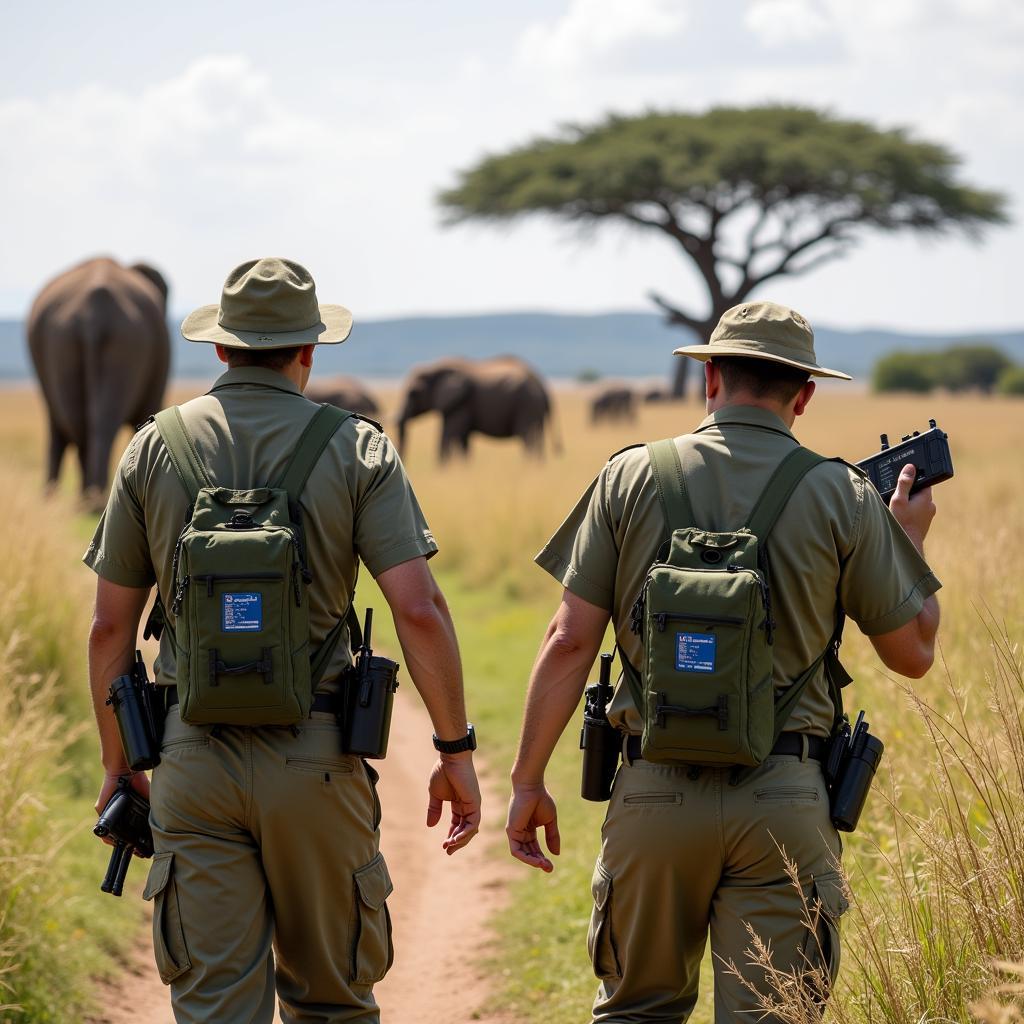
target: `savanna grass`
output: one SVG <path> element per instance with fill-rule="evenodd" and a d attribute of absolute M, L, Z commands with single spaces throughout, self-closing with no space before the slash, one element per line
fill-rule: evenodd
<path fill-rule="evenodd" d="M 0 1021 L 62 1024 L 83 1018 L 92 1005 L 92 977 L 106 972 L 109 955 L 134 940 L 141 914 L 133 900 L 116 901 L 98 892 L 107 852 L 90 833 L 92 803 L 100 781 L 97 750 L 91 738 L 84 652 L 92 584 L 77 560 L 82 548 L 74 507 L 60 495 L 44 500 L 38 465 L 42 431 L 27 429 L 37 409 L 25 394 L 7 393 L 0 417 L 0 446 L 6 455 L 0 467 L 0 489 L 4 494 L 4 528 L 0 533 Z"/>

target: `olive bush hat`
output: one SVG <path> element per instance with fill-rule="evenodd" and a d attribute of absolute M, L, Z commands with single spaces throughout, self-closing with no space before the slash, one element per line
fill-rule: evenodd
<path fill-rule="evenodd" d="M 703 362 L 718 357 L 735 356 L 762 359 L 785 364 L 808 372 L 813 376 L 851 380 L 850 374 L 818 365 L 813 345 L 814 337 L 812 328 L 806 319 L 793 309 L 772 302 L 762 301 L 734 306 L 722 315 L 707 344 L 688 346 L 675 349 L 673 354 L 690 356 Z"/>
<path fill-rule="evenodd" d="M 304 267 L 293 261 L 277 258 L 263 258 L 242 263 L 231 272 L 224 284 L 220 304 L 204 305 L 190 314 L 181 324 L 181 333 L 188 341 L 214 343 L 233 348 L 254 349 L 273 349 L 315 344 L 337 344 L 346 340 L 352 328 L 352 313 L 341 305 L 318 304 L 313 278 Z"/>

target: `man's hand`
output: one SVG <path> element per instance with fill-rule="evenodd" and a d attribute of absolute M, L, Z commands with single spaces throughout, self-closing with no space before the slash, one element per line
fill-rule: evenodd
<path fill-rule="evenodd" d="M 895 491 L 890 500 L 889 509 L 919 551 L 923 553 L 924 541 L 936 512 L 936 507 L 932 499 L 932 487 L 926 487 L 911 496 L 910 490 L 916 476 L 916 469 L 911 463 L 902 468 Z"/>
<path fill-rule="evenodd" d="M 557 856 L 560 852 L 560 838 L 557 826 L 557 814 L 555 802 L 542 784 L 515 784 L 509 808 L 506 830 L 511 855 L 526 864 L 549 873 L 554 870 L 554 864 L 542 854 L 536 831 L 543 827 L 547 847 L 550 853 Z"/>
<path fill-rule="evenodd" d="M 427 827 L 432 827 L 440 821 L 444 802 L 451 802 L 451 822 L 447 837 L 441 846 L 449 856 L 466 846 L 479 830 L 481 818 L 481 797 L 471 753 L 442 756 L 435 765 L 428 783 L 429 800 L 426 821 Z"/>

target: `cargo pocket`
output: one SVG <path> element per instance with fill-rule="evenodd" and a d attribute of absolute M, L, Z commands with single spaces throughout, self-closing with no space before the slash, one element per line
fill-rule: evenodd
<path fill-rule="evenodd" d="M 359 985 L 371 985 L 380 981 L 391 967 L 394 955 L 390 915 L 386 903 L 393 887 L 383 856 L 379 853 L 370 863 L 354 873 L 354 922 L 351 967 L 352 983 Z"/>
<path fill-rule="evenodd" d="M 808 935 L 804 949 L 804 957 L 807 969 L 820 975 L 820 983 L 827 985 L 827 989 L 820 993 L 822 1000 L 826 1000 L 839 972 L 841 947 L 839 922 L 841 917 L 850 908 L 842 877 L 838 871 L 831 871 L 818 876 L 813 880 L 812 896 L 809 907 L 812 920 L 816 925 L 815 933 Z"/>
<path fill-rule="evenodd" d="M 588 932 L 587 946 L 595 974 L 600 980 L 619 979 L 622 973 L 612 929 L 612 903 L 613 881 L 599 859 L 596 863 L 592 880 L 592 890 L 594 905 Z"/>
<path fill-rule="evenodd" d="M 160 977 L 165 984 L 169 984 L 192 967 L 185 941 L 175 881 L 173 874 L 174 853 L 161 853 L 154 856 L 143 896 L 144 900 L 153 900 L 153 939 L 155 956 Z"/>

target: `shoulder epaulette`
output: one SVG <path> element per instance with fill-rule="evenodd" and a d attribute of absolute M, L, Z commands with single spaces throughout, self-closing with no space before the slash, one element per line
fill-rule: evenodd
<path fill-rule="evenodd" d="M 380 433 L 384 433 L 384 428 L 382 424 L 365 415 L 357 413 L 352 413 L 352 417 L 358 420 L 364 421 L 372 426 Z"/>
<path fill-rule="evenodd" d="M 643 442 L 633 444 L 629 445 L 612 454 L 607 460 L 609 463 L 620 455 L 621 455 L 628 451 L 638 448 L 645 447 Z"/>

